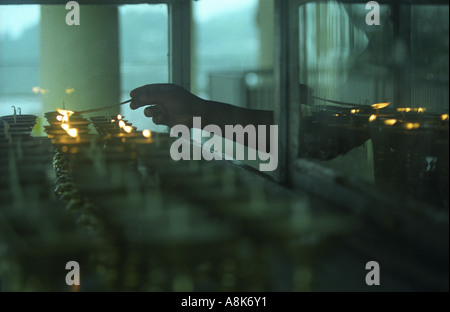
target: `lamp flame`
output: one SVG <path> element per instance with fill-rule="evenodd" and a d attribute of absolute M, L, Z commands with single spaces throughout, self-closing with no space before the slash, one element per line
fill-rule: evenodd
<path fill-rule="evenodd" d="M 411 108 L 407 107 L 409 108 L 396 108 L 397 112 L 407 112 L 405 113 L 411 112 L 424 113 L 426 110 L 426 108 L 418 107 L 420 108 Z"/>
<path fill-rule="evenodd" d="M 374 114 L 372 114 L 369 118 L 369 122 L 372 122 L 376 120 L 377 118 L 378 117 Z"/>
<path fill-rule="evenodd" d="M 384 121 L 385 125 L 393 126 L 394 125 L 397 123 L 397 119 L 388 119 Z"/>
<path fill-rule="evenodd" d="M 382 109 L 390 105 L 391 103 L 392 102 L 387 102 L 385 103 L 377 103 L 370 106 L 374 109 Z"/>
<path fill-rule="evenodd" d="M 420 123 L 408 123 L 405 125 L 406 129 L 410 130 L 415 129 L 421 128 L 420 127 Z"/>
<path fill-rule="evenodd" d="M 78 129 L 76 128 L 69 128 L 71 129 L 67 130 L 68 135 L 70 135 L 72 137 L 77 137 L 78 135 Z"/>
<path fill-rule="evenodd" d="M 131 126 L 126 126 L 122 128 L 124 129 L 124 131 L 128 133 L 131 133 L 133 129 Z"/>
<path fill-rule="evenodd" d="M 57 108 L 58 109 L 56 109 L 59 114 L 61 115 L 70 117 L 71 116 L 75 113 L 74 112 L 70 110 L 65 110 Z"/>
<path fill-rule="evenodd" d="M 150 138 L 152 135 L 151 131 L 147 129 L 146 129 L 142 131 L 142 135 L 147 138 Z"/>

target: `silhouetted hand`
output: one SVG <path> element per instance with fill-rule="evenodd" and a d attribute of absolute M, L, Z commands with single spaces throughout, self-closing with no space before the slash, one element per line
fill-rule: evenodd
<path fill-rule="evenodd" d="M 132 101 L 129 108 L 136 109 L 140 107 L 147 106 L 144 111 L 145 116 L 153 118 L 153 122 L 158 125 L 166 125 L 171 127 L 178 124 L 183 124 L 191 128 L 193 117 L 198 116 L 202 116 L 205 112 L 207 105 L 206 101 L 196 96 L 179 86 L 172 84 L 150 84 L 134 89 L 130 94 Z"/>

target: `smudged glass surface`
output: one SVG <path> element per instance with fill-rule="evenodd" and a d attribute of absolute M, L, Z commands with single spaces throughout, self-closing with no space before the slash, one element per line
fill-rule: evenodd
<path fill-rule="evenodd" d="M 409 197 L 440 207 L 448 207 L 448 114 L 449 104 L 448 85 L 449 69 L 448 60 L 449 36 L 448 6 L 430 5 L 380 5 L 380 25 L 368 25 L 365 18 L 369 11 L 364 4 L 346 4 L 330 1 L 304 4 L 299 9 L 300 44 L 299 48 L 300 82 L 308 96 L 303 96 L 301 106 L 300 157 L 307 158 L 378 187 L 390 194 Z M 376 109 L 375 103 L 391 103 L 384 108 Z"/>

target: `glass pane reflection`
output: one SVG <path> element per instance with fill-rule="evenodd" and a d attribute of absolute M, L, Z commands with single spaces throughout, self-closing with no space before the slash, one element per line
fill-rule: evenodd
<path fill-rule="evenodd" d="M 302 97 L 301 109 L 300 156 L 377 185 L 384 191 L 402 196 L 406 195 L 439 207 L 448 207 L 448 68 L 448 6 L 381 5 L 381 26 L 368 26 L 365 22 L 367 11 L 364 4 L 346 4 L 331 1 L 301 5 L 299 9 L 300 31 L 300 82 L 304 90 L 308 90 L 308 97 Z"/>

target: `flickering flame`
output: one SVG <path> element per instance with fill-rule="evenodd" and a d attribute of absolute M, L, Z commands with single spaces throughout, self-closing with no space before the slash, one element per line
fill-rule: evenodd
<path fill-rule="evenodd" d="M 360 110 L 358 109 L 353 109 L 349 112 L 351 112 L 351 114 L 355 114 L 360 112 Z"/>
<path fill-rule="evenodd" d="M 124 121 L 122 120 L 119 121 L 119 126 L 120 128 L 124 128 L 126 125 Z"/>
<path fill-rule="evenodd" d="M 442 114 L 441 116 L 441 120 L 444 121 L 449 119 L 449 114 Z"/>
<path fill-rule="evenodd" d="M 116 120 L 114 119 L 112 119 L 111 122 L 112 123 L 116 122 Z"/>
<path fill-rule="evenodd" d="M 397 120 L 395 119 L 388 119 L 384 121 L 385 124 L 391 126 L 392 126 L 397 123 Z"/>
<path fill-rule="evenodd" d="M 76 128 L 69 128 L 71 129 L 67 130 L 68 135 L 70 135 L 72 137 L 77 137 L 78 135 L 78 129 Z"/>
<path fill-rule="evenodd" d="M 65 130 L 68 135 L 72 137 L 78 137 L 78 129 L 74 128 L 70 128 L 69 124 L 67 122 L 69 121 L 69 117 L 73 115 L 74 111 L 69 110 L 65 110 L 57 108 L 56 110 L 61 115 L 57 115 L 56 118 L 58 121 L 62 122 L 61 127 L 64 131 Z"/>
<path fill-rule="evenodd" d="M 420 127 L 420 123 L 408 123 L 405 125 L 406 129 L 410 130 L 415 129 L 421 128 Z"/>
<path fill-rule="evenodd" d="M 142 131 L 142 135 L 147 138 L 150 138 L 152 134 L 150 130 L 146 129 Z"/>
<path fill-rule="evenodd" d="M 36 94 L 39 94 L 41 89 L 40 88 L 39 86 L 34 86 L 36 87 L 32 87 L 32 92 Z"/>
<path fill-rule="evenodd" d="M 124 131 L 128 133 L 131 133 L 133 129 L 131 126 L 126 126 L 122 128 L 124 129 Z"/>
<path fill-rule="evenodd" d="M 61 122 L 66 123 L 69 121 L 69 117 L 74 114 L 74 112 L 69 110 L 63 110 L 58 108 L 56 109 L 59 114 L 56 118 L 56 119 Z"/>
<path fill-rule="evenodd" d="M 123 118 L 122 115 L 118 114 L 120 115 L 117 115 L 117 119 L 120 120 L 124 119 Z"/>
<path fill-rule="evenodd" d="M 71 116 L 75 113 L 74 112 L 70 110 L 63 110 L 58 108 L 56 109 L 59 114 L 61 115 L 70 117 Z"/>
<path fill-rule="evenodd" d="M 372 108 L 377 109 L 381 109 L 386 107 L 390 105 L 391 103 L 392 102 L 387 102 L 385 103 L 377 103 L 372 105 L 371 104 Z"/>
<path fill-rule="evenodd" d="M 369 118 L 369 122 L 372 122 L 376 120 L 377 118 L 378 117 L 374 114 L 372 114 Z"/>
<path fill-rule="evenodd" d="M 418 107 L 420 108 L 397 108 L 396 110 L 399 112 L 407 112 L 405 113 L 411 112 L 424 113 L 426 110 L 426 108 Z"/>

